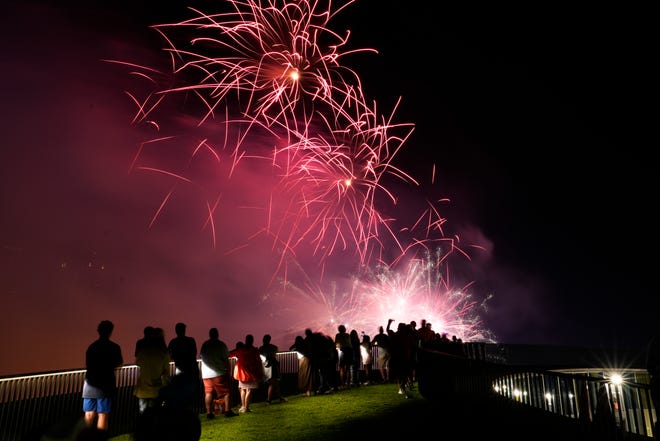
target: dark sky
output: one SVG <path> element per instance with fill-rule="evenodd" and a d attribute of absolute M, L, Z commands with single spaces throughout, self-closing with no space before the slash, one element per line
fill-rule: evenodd
<path fill-rule="evenodd" d="M 598 9 L 461 7 L 418 1 L 361 0 L 347 7 L 329 25 L 340 33 L 351 28 L 350 46 L 376 48 L 379 53 L 347 56 L 341 60 L 360 75 L 364 93 L 387 114 L 401 97 L 394 119 L 416 126 L 396 160 L 398 165 L 419 179 L 424 197 L 450 199 L 443 209 L 448 232 L 485 248 L 466 268 L 476 298 L 492 295 L 481 318 L 499 342 L 571 345 L 644 345 L 656 328 L 655 252 L 658 245 L 654 215 L 656 194 L 651 127 L 651 34 L 645 12 L 600 5 Z M 4 304 L 0 332 L 0 375 L 82 367 L 85 346 L 95 338 L 96 323 L 107 318 L 116 323 L 115 339 L 122 345 L 126 362 L 132 362 L 133 345 L 147 323 L 163 327 L 171 338 L 176 321 L 185 321 L 200 346 L 211 325 L 231 347 L 247 333 L 273 333 L 281 349 L 291 345 L 285 330 L 318 326 L 305 321 L 315 302 L 299 298 L 268 299 L 274 259 L 267 241 L 242 241 L 257 225 L 254 217 L 229 213 L 218 220 L 219 246 L 214 249 L 197 192 L 179 189 L 153 227 L 148 225 L 171 184 L 152 173 L 127 173 L 144 133 L 130 125 L 134 107 L 124 92 L 131 84 L 126 70 L 101 60 L 120 59 L 159 64 L 163 42 L 148 25 L 182 19 L 190 2 L 165 8 L 156 1 L 116 2 L 102 7 L 62 2 L 11 2 L 0 35 L 2 43 L 2 182 L 0 228 L 2 235 L 0 285 Z M 233 180 L 245 194 L 259 194 L 258 170 L 241 170 Z M 194 5 L 211 13 L 217 2 L 197 1 Z M 192 131 L 192 118 L 178 117 L 175 123 Z M 235 206 L 244 208 L 235 191 L 224 196 Z M 436 169 L 434 186 L 429 185 L 433 164 Z"/>

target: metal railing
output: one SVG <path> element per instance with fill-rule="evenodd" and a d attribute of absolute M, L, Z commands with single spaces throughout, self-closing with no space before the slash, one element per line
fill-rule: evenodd
<path fill-rule="evenodd" d="M 66 371 L 0 378 L 0 441 L 21 441 L 27 434 L 69 419 L 74 420 L 82 416 L 82 391 L 86 370 Z M 116 369 L 117 394 L 114 401 L 109 431 L 110 437 L 132 432 L 138 415 L 138 401 L 133 392 L 138 379 L 139 369 L 137 365 L 126 365 Z M 281 352 L 277 354 L 283 376 L 296 377 L 298 370 L 298 356 L 296 352 Z M 231 403 L 238 403 L 238 382 L 231 377 Z M 195 410 L 205 412 L 203 385 L 200 384 L 199 399 Z M 174 365 L 170 362 L 170 375 L 175 375 Z M 235 358 L 230 360 L 230 371 L 233 370 Z"/>
<path fill-rule="evenodd" d="M 417 372 L 420 392 L 427 398 L 432 398 L 437 391 L 450 391 L 468 397 L 496 396 L 514 405 L 533 407 L 587 424 L 597 424 L 608 408 L 611 420 L 618 430 L 650 439 L 653 435 L 653 425 L 657 418 L 648 385 L 637 381 L 636 375 L 617 386 L 598 372 L 564 372 L 525 368 L 492 362 L 481 344 L 465 343 L 466 358 L 429 350 L 421 351 Z M 82 414 L 82 388 L 86 370 L 76 370 L 0 378 L 0 441 L 21 441 L 27 434 L 68 418 L 79 418 Z M 132 394 L 140 371 L 136 365 L 128 365 L 117 369 L 116 373 L 118 389 L 108 435 L 115 436 L 132 431 L 138 415 L 137 398 Z M 284 382 L 295 388 L 298 369 L 298 357 L 296 352 L 281 352 L 277 354 Z M 232 404 L 238 401 L 237 382 L 232 379 Z M 200 386 L 198 411 L 204 412 L 203 390 Z M 373 365 L 374 373 L 379 369 L 376 348 L 374 348 Z M 170 374 L 174 375 L 174 366 L 170 364 Z"/>
<path fill-rule="evenodd" d="M 611 378 L 581 374 L 554 372 L 537 372 L 529 371 L 512 373 L 498 377 L 493 384 L 495 392 L 511 400 L 565 417 L 602 425 L 616 427 L 626 433 L 653 438 L 653 425 L 657 417 L 651 398 L 649 385 L 630 381 L 618 382 Z M 629 371 L 630 375 L 635 371 Z"/>
<path fill-rule="evenodd" d="M 421 359 L 418 369 L 419 390 L 424 396 L 430 399 L 448 393 L 473 396 L 482 398 L 496 396 L 503 399 L 513 406 L 528 406 L 570 419 L 584 426 L 585 431 L 611 430 L 611 439 L 652 439 L 657 419 L 656 410 L 651 398 L 649 384 L 635 381 L 639 379 L 649 379 L 645 369 L 626 369 L 626 377 L 620 383 L 600 369 L 593 369 L 556 371 L 494 363 L 483 360 L 468 359 L 432 350 L 425 350 L 420 353 Z"/>

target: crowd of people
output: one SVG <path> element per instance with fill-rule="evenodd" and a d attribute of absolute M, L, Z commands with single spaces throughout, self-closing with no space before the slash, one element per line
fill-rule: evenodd
<path fill-rule="evenodd" d="M 136 341 L 134 355 L 139 372 L 134 394 L 137 399 L 140 418 L 153 418 L 165 408 L 195 415 L 200 388 L 204 389 L 204 404 L 207 418 L 212 419 L 221 414 L 228 418 L 252 411 L 251 405 L 255 391 L 263 385 L 266 389 L 266 404 L 287 402 L 280 389 L 281 371 L 277 354 L 279 350 L 268 333 L 263 336 L 261 346 L 256 346 L 254 336 L 250 333 L 232 349 L 221 339 L 217 328 L 211 328 L 199 351 L 196 340 L 187 334 L 186 324 L 179 322 L 174 327 L 176 336 L 166 343 L 164 329 L 146 325 L 142 336 Z M 331 393 L 354 387 L 365 386 L 375 382 L 395 382 L 398 386 L 398 393 L 407 397 L 414 386 L 418 347 L 426 346 L 461 355 L 461 341 L 455 337 L 450 340 L 446 334 L 435 333 L 426 321 L 418 329 L 415 321 L 398 323 L 397 330 L 391 329 L 394 320 L 390 319 L 385 327 L 381 326 L 374 337 L 354 329 L 348 330 L 344 324 L 338 325 L 335 337 L 307 328 L 302 335 L 297 335 L 288 349 L 298 353 L 298 390 L 305 396 Z M 107 433 L 116 385 L 114 370 L 124 363 L 120 346 L 110 339 L 115 325 L 107 319 L 97 325 L 98 338 L 88 348 L 86 354 L 86 375 L 83 390 L 84 425 L 101 433 Z M 231 379 L 237 381 L 241 405 L 236 413 L 231 409 Z M 373 369 L 373 347 L 377 353 L 378 370 Z M 174 374 L 170 376 L 170 363 L 174 364 Z M 232 370 L 231 358 L 235 359 Z"/>
<path fill-rule="evenodd" d="M 267 404 L 288 402 L 280 390 L 281 370 L 277 355 L 279 350 L 268 333 L 263 336 L 261 346 L 256 347 L 253 334 L 248 334 L 231 349 L 220 338 L 218 328 L 211 328 L 198 353 L 196 340 L 186 334 L 186 323 L 176 323 L 175 329 L 176 336 L 166 343 L 163 328 L 145 326 L 142 337 L 136 341 L 134 355 L 139 371 L 133 392 L 138 402 L 138 418 L 133 435 L 135 441 L 167 440 L 196 441 L 201 437 L 201 423 L 197 413 L 200 387 L 204 392 L 204 403 L 207 419 L 213 419 L 220 413 L 228 418 L 252 411 L 251 405 L 255 389 L 265 386 Z M 372 338 L 365 333 L 339 325 L 335 337 L 307 328 L 302 335 L 296 336 L 289 350 L 298 353 L 298 389 L 305 397 L 336 392 L 349 388 L 388 382 L 397 383 L 399 394 L 408 398 L 416 379 L 418 348 L 428 348 L 461 357 L 466 357 L 461 339 L 432 331 L 432 324 L 422 319 L 419 329 L 415 321 L 398 323 L 396 330 L 391 329 L 395 319 L 390 319 L 385 327 L 379 326 L 377 334 Z M 98 338 L 89 345 L 85 354 L 86 371 L 82 392 L 82 418 L 69 424 L 56 425 L 43 432 L 30 433 L 26 440 L 48 439 L 52 435 L 78 441 L 108 441 L 109 419 L 116 391 L 115 369 L 124 364 L 121 347 L 111 339 L 114 328 L 112 321 L 104 320 L 97 325 Z M 647 369 L 651 378 L 651 392 L 654 403 L 658 397 L 660 340 L 657 336 L 652 339 L 647 351 Z M 232 377 L 238 383 L 240 406 L 237 413 L 232 410 L 231 395 Z M 373 348 L 376 348 L 377 370 L 373 369 Z M 170 374 L 170 363 L 174 363 L 174 375 Z"/>

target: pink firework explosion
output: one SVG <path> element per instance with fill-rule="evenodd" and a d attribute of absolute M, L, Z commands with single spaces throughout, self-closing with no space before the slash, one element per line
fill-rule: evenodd
<path fill-rule="evenodd" d="M 298 312 L 304 299 L 307 323 L 315 323 L 331 334 L 339 323 L 373 332 L 391 317 L 401 321 L 427 319 L 437 331 L 455 335 L 466 341 L 492 341 L 492 336 L 483 326 L 478 314 L 485 305 L 472 299 L 469 283 L 458 289 L 450 283 L 447 256 L 465 253 L 443 234 L 444 218 L 431 200 L 409 226 L 399 220 L 401 195 L 393 189 L 419 186 L 413 177 L 393 163 L 414 129 L 414 124 L 394 122 L 395 107 L 389 116 L 380 115 L 375 104 L 367 105 L 357 73 L 338 64 L 346 40 L 326 27 L 336 11 L 315 1 L 231 0 L 227 3 L 231 10 L 209 15 L 195 10 L 196 17 L 175 23 L 152 26 L 166 39 L 172 62 L 171 76 L 129 63 L 137 75 L 160 87 L 164 79 L 174 78 L 181 86 L 162 87 L 140 99 L 130 94 L 138 109 L 135 121 L 149 124 L 160 132 L 157 138 L 143 143 L 136 157 L 135 164 L 143 157 L 143 146 L 170 143 L 177 138 L 162 133 L 185 119 L 187 134 L 194 133 L 194 141 L 183 146 L 188 153 L 184 174 L 171 168 L 141 164 L 134 168 L 161 174 L 178 184 L 195 185 L 208 190 L 205 225 L 211 227 L 215 244 L 218 218 L 234 216 L 236 206 L 248 205 L 261 214 L 263 222 L 246 240 L 262 235 L 272 240 L 272 251 L 278 261 L 273 279 L 283 280 L 279 305 L 294 305 Z M 352 260 L 359 275 L 343 285 L 339 280 L 324 280 L 330 260 Z M 176 108 L 196 111 L 197 116 L 173 116 L 163 97 L 198 97 L 201 106 Z M 212 163 L 223 179 L 199 178 L 192 171 L 193 158 Z M 261 191 L 246 197 L 243 191 L 245 169 L 259 180 L 251 185 Z M 319 278 L 309 278 L 300 261 L 321 267 Z M 220 210 L 222 196 L 235 204 Z M 174 188 L 166 195 L 157 213 L 168 203 Z M 291 277 L 301 271 L 304 277 Z M 329 289 L 319 287 L 329 283 Z"/>
<path fill-rule="evenodd" d="M 376 111 L 360 113 L 356 119 L 345 118 L 348 122 L 344 128 L 335 128 L 325 119 L 326 127 L 314 130 L 314 136 L 295 135 L 301 140 L 276 151 L 274 158 L 277 168 L 281 171 L 279 184 L 273 189 L 277 193 L 287 195 L 288 205 L 275 208 L 267 229 L 285 249 L 294 252 L 303 241 L 312 244 L 314 253 L 325 257 L 348 249 L 355 250 L 361 264 L 365 264 L 372 258 L 381 259 L 383 242 L 393 242 L 400 251 L 404 249 L 393 230 L 395 219 L 384 214 L 379 207 L 389 207 L 393 213 L 398 198 L 388 189 L 384 178 L 392 177 L 408 184 L 417 185 L 413 178 L 392 164 L 392 160 L 412 131 L 412 124 L 394 124 L 387 120 L 378 121 Z"/>
<path fill-rule="evenodd" d="M 380 265 L 373 271 L 367 274 L 359 283 L 365 310 L 369 312 L 368 317 L 375 323 L 384 324 L 390 317 L 399 322 L 419 321 L 423 319 L 432 324 L 435 333 L 446 333 L 450 336 L 456 336 L 467 342 L 495 342 L 493 333 L 485 328 L 480 314 L 486 312 L 486 304 L 492 295 L 481 301 L 476 300 L 470 291 L 471 282 L 459 288 L 452 285 L 447 257 L 455 251 L 455 245 L 451 243 L 447 252 L 438 247 L 434 252 L 426 250 L 424 258 L 414 258 L 405 263 L 401 262 L 394 267 Z"/>
<path fill-rule="evenodd" d="M 138 107 L 134 121 L 147 123 L 159 131 L 158 137 L 142 143 L 134 162 L 136 169 L 168 176 L 174 182 L 155 215 L 152 224 L 181 184 L 207 189 L 205 226 L 210 226 L 215 245 L 217 240 L 216 215 L 228 211 L 219 209 L 220 195 L 230 193 L 229 186 L 208 190 L 208 186 L 192 173 L 196 169 L 154 165 L 142 160 L 145 148 L 180 142 L 182 138 L 160 132 L 169 132 L 182 120 L 172 116 L 172 108 L 165 105 L 162 97 L 179 92 L 193 93 L 201 98 L 207 113 L 197 121 L 198 138 L 181 146 L 189 152 L 188 165 L 193 159 L 211 161 L 222 178 L 234 176 L 237 166 L 253 161 L 271 161 L 273 176 L 279 183 L 267 182 L 264 187 L 273 188 L 272 196 L 259 201 L 245 202 L 267 214 L 262 232 L 274 239 L 274 249 L 278 249 L 283 263 L 285 253 L 301 253 L 301 247 L 310 247 L 319 259 L 341 252 L 355 253 L 359 265 L 383 258 L 382 247 L 403 252 L 409 247 L 418 245 L 426 239 L 415 238 L 414 244 L 400 243 L 397 231 L 409 229 L 396 225 L 395 208 L 399 197 L 387 188 L 392 179 L 416 186 L 416 180 L 393 164 L 393 160 L 412 132 L 414 124 L 393 122 L 394 110 L 388 118 L 380 115 L 375 106 L 365 104 L 358 76 L 349 69 L 354 84 L 347 84 L 336 72 L 343 69 L 338 63 L 339 51 L 346 39 L 321 47 L 317 40 L 326 34 L 339 38 L 325 26 L 333 14 L 330 5 L 320 11 L 320 3 L 303 1 L 265 2 L 228 2 L 236 11 L 213 14 L 198 13 L 198 17 L 172 24 L 153 26 L 165 36 L 165 30 L 190 31 L 216 35 L 215 39 L 197 34 L 186 49 L 176 49 L 172 39 L 168 39 L 174 67 L 172 77 L 183 77 L 190 82 L 189 70 L 204 72 L 198 81 L 185 86 L 156 90 L 141 100 L 133 93 L 129 94 Z M 293 83 L 264 79 L 292 68 L 294 58 L 296 70 L 305 74 Z M 158 71 L 128 63 L 121 63 L 138 69 L 136 75 L 159 84 Z M 314 112 L 305 103 L 323 102 Z M 233 118 L 230 108 L 245 117 Z M 222 102 L 224 115 L 215 114 Z M 212 41 L 222 49 L 201 43 Z"/>
<path fill-rule="evenodd" d="M 292 334 L 306 327 L 314 327 L 318 331 L 331 335 L 335 333 L 339 324 L 343 324 L 348 328 L 372 334 L 376 333 L 379 326 L 386 326 L 390 318 L 395 320 L 391 329 L 395 330 L 398 322 L 408 323 L 413 320 L 418 323 L 423 319 L 432 324 L 434 332 L 441 334 L 445 333 L 460 338 L 466 342 L 495 342 L 495 335 L 485 327 L 480 315 L 486 311 L 486 303 L 492 296 L 480 301 L 476 300 L 470 291 L 471 282 L 460 288 L 452 287 L 446 258 L 453 253 L 454 245 L 450 243 L 446 252 L 439 247 L 432 251 L 426 251 L 423 258 L 413 258 L 404 263 L 400 261 L 395 268 L 382 265 L 367 269 L 347 283 L 348 287 L 340 287 L 337 281 L 331 282 L 326 290 L 307 280 L 301 287 L 289 281 L 282 282 L 281 291 L 269 298 L 278 305 L 301 305 L 304 312 L 304 318 L 300 319 L 300 309 L 296 308 L 296 313 L 282 309 L 278 313 L 290 323 Z"/>
<path fill-rule="evenodd" d="M 358 49 L 342 52 L 351 33 L 341 36 L 327 27 L 329 20 L 352 1 L 333 11 L 331 2 L 279 0 L 249 0 L 243 1 L 229 0 L 228 4 L 233 11 L 209 14 L 194 10 L 196 17 L 172 24 L 163 24 L 152 26 L 168 41 L 174 73 L 190 77 L 191 84 L 165 90 L 161 93 L 184 92 L 195 92 L 207 109 L 202 121 L 210 117 L 228 102 L 239 103 L 239 111 L 242 116 L 260 121 L 269 126 L 275 123 L 294 130 L 301 119 L 306 120 L 313 112 L 313 103 L 333 104 L 346 101 L 348 95 L 361 90 L 359 77 L 353 70 L 339 64 L 339 59 L 347 53 L 376 51 L 372 49 Z M 187 38 L 191 29 L 195 32 L 193 38 Z M 178 42 L 180 35 L 186 36 L 182 43 Z"/>

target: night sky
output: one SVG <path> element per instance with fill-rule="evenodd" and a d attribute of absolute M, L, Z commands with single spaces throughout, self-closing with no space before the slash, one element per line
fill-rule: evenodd
<path fill-rule="evenodd" d="M 340 34 L 350 29 L 349 47 L 374 48 L 379 52 L 341 58 L 361 77 L 363 92 L 387 114 L 401 97 L 394 119 L 416 126 L 395 162 L 419 180 L 419 188 L 405 188 L 399 205 L 404 218 L 418 198 L 450 199 L 443 207 L 447 234 L 484 249 L 456 269 L 478 299 L 492 295 L 482 321 L 499 342 L 562 345 L 644 346 L 657 327 L 655 276 L 658 242 L 654 215 L 657 183 L 651 138 L 651 40 L 645 12 L 600 5 L 595 10 L 443 6 L 425 1 L 359 0 L 342 11 L 329 25 Z M 103 318 L 112 320 L 127 363 L 131 363 L 134 344 L 147 324 L 163 327 L 169 341 L 177 321 L 184 321 L 200 346 L 213 325 L 231 348 L 249 332 L 259 341 L 266 331 L 283 350 L 293 342 L 290 334 L 318 324 L 307 322 L 311 304 L 300 298 L 271 298 L 270 283 L 279 258 L 268 239 L 244 240 L 259 227 L 259 217 L 246 205 L 262 192 L 259 169 L 240 169 L 227 185 L 222 202 L 228 208 L 218 220 L 218 237 L 215 249 L 199 192 L 181 185 L 153 226 L 149 224 L 172 183 L 165 177 L 128 170 L 145 133 L 130 124 L 136 108 L 124 92 L 132 84 L 125 68 L 102 60 L 133 60 L 148 65 L 162 63 L 162 40 L 148 25 L 183 19 L 190 4 L 211 13 L 218 3 L 199 1 L 164 7 L 155 1 L 115 2 L 104 7 L 63 2 L 11 1 L 0 29 L 3 115 L 0 122 L 2 136 L 0 286 L 3 302 L 0 326 L 0 376 L 84 367 L 84 350 L 96 336 L 96 326 Z M 171 123 L 189 134 L 194 130 L 194 116 L 176 115 Z M 173 150 L 158 152 L 162 161 L 181 161 Z M 345 267 L 334 266 L 338 278 L 348 278 Z M 395 317 L 398 321 L 420 320 L 425 317 Z"/>

